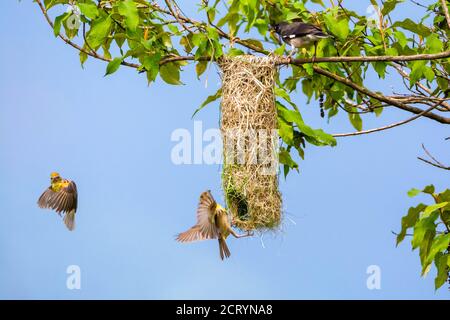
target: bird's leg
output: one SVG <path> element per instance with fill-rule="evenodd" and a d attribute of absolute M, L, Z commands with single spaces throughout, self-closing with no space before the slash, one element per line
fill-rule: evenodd
<path fill-rule="evenodd" d="M 242 235 L 237 234 L 234 230 L 230 229 L 230 233 L 236 238 L 242 238 L 246 237 L 253 236 L 253 232 L 249 231 L 248 230 L 246 234 L 240 234 Z"/>
<path fill-rule="evenodd" d="M 316 58 L 317 50 L 318 43 L 316 40 L 314 43 L 314 53 L 312 59 L 312 63 L 314 64 Z"/>
<path fill-rule="evenodd" d="M 290 59 L 294 56 L 295 53 L 296 55 L 297 49 L 297 48 L 293 46 L 291 50 L 289 55 L 288 56 L 289 60 Z"/>

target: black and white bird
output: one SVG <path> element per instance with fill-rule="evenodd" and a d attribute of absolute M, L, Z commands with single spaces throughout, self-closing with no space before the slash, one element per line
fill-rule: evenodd
<path fill-rule="evenodd" d="M 294 21 L 290 23 L 288 22 L 283 22 L 273 25 L 274 31 L 281 37 L 283 41 L 291 46 L 292 50 L 289 56 L 291 57 L 299 48 L 307 48 L 314 44 L 314 59 L 316 55 L 317 45 L 319 40 L 327 38 L 331 36 L 323 32 L 321 28 L 317 26 L 310 24 L 298 21 Z"/>

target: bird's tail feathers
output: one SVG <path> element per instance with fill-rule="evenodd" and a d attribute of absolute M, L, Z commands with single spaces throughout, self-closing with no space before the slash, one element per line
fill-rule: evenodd
<path fill-rule="evenodd" d="M 76 211 L 74 210 L 70 210 L 72 211 L 67 212 L 64 217 L 64 222 L 67 228 L 71 231 L 73 231 L 75 227 L 75 215 Z"/>
<path fill-rule="evenodd" d="M 223 261 L 224 257 L 229 258 L 231 254 L 225 240 L 226 239 L 220 238 L 218 239 L 219 243 L 220 256 Z"/>

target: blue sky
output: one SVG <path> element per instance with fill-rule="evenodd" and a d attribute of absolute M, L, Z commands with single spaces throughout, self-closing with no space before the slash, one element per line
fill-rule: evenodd
<path fill-rule="evenodd" d="M 412 252 L 408 240 L 395 249 L 395 238 L 390 230 L 399 230 L 400 220 L 410 206 L 423 199 L 409 199 L 406 194 L 408 189 L 434 183 L 440 191 L 448 186 L 448 174 L 417 161 L 421 142 L 443 160 L 448 153 L 448 128 L 425 119 L 382 133 L 339 140 L 336 148 L 307 147 L 305 161 L 300 162 L 300 172 L 279 181 L 287 216 L 282 232 L 246 239 L 228 239 L 232 258 L 220 262 L 216 240 L 183 245 L 174 241 L 175 234 L 188 228 L 195 222 L 195 211 L 199 194 L 209 188 L 221 203 L 220 165 L 173 165 L 169 155 L 175 143 L 170 140 L 171 133 L 178 128 L 194 129 L 191 115 L 204 98 L 218 89 L 219 81 L 215 68 L 209 69 L 207 89 L 204 76 L 199 82 L 191 65 L 183 75 L 184 86 L 168 86 L 160 80 L 148 87 L 144 76 L 123 67 L 114 75 L 104 78 L 105 63 L 90 60 L 81 68 L 75 51 L 54 37 L 35 4 L 28 1 L 1 1 L 0 33 L 3 45 L 0 51 L 0 262 L 0 298 L 69 299 L 117 298 L 132 299 L 193 299 L 202 298 L 309 299 L 313 298 L 352 299 L 449 299 L 446 288 L 434 293 L 434 270 L 424 279 L 420 278 L 420 264 L 417 252 Z M 39 209 L 35 202 L 49 182 L 49 173 L 57 170 L 65 177 L 75 180 L 80 190 L 76 232 L 69 233 L 56 213 Z M 333 133 L 353 131 L 344 115 L 337 116 L 329 125 L 319 115 L 317 104 L 306 105 L 300 93 L 295 98 L 307 122 Z M 369 117 L 364 124 L 365 129 L 407 118 L 409 114 L 396 110 L 386 110 L 381 118 Z M 205 129 L 218 127 L 218 105 L 213 103 L 196 116 Z M 381 290 L 368 290 L 366 286 L 368 265 L 378 265 L 381 269 Z M 70 264 L 81 267 L 81 290 L 68 290 L 66 269 Z M 398 83 L 370 79 L 369 86 L 387 92 Z M 366 4 L 356 8 L 364 14 Z M 413 14 L 403 9 L 404 16 Z"/>

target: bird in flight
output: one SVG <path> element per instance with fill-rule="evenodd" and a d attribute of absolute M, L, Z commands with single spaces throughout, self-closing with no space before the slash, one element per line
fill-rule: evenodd
<path fill-rule="evenodd" d="M 314 47 L 314 54 L 313 58 L 315 58 L 317 49 L 317 44 L 319 40 L 327 38 L 331 36 L 323 32 L 321 28 L 312 24 L 305 23 L 297 20 L 292 21 L 294 22 L 281 22 L 272 26 L 273 29 L 282 39 L 285 43 L 289 44 L 292 48 L 291 52 L 289 56 L 290 57 L 300 48 L 309 48 L 313 43 Z"/>
<path fill-rule="evenodd" d="M 76 185 L 74 181 L 63 179 L 59 173 L 54 172 L 50 174 L 51 185 L 43 192 L 38 201 L 38 207 L 43 208 L 54 209 L 61 217 L 61 213 L 65 213 L 64 222 L 67 228 L 71 231 L 75 229 L 75 216 L 77 208 L 77 202 L 78 198 Z"/>
<path fill-rule="evenodd" d="M 197 211 L 197 223 L 193 227 L 177 236 L 176 240 L 180 242 L 190 242 L 211 239 L 218 239 L 220 258 L 222 259 L 230 257 L 230 252 L 225 240 L 230 234 L 237 238 L 247 237 L 253 235 L 250 231 L 246 234 L 240 235 L 235 232 L 231 227 L 228 215 L 227 210 L 217 203 L 214 199 L 209 189 L 201 194 Z"/>

